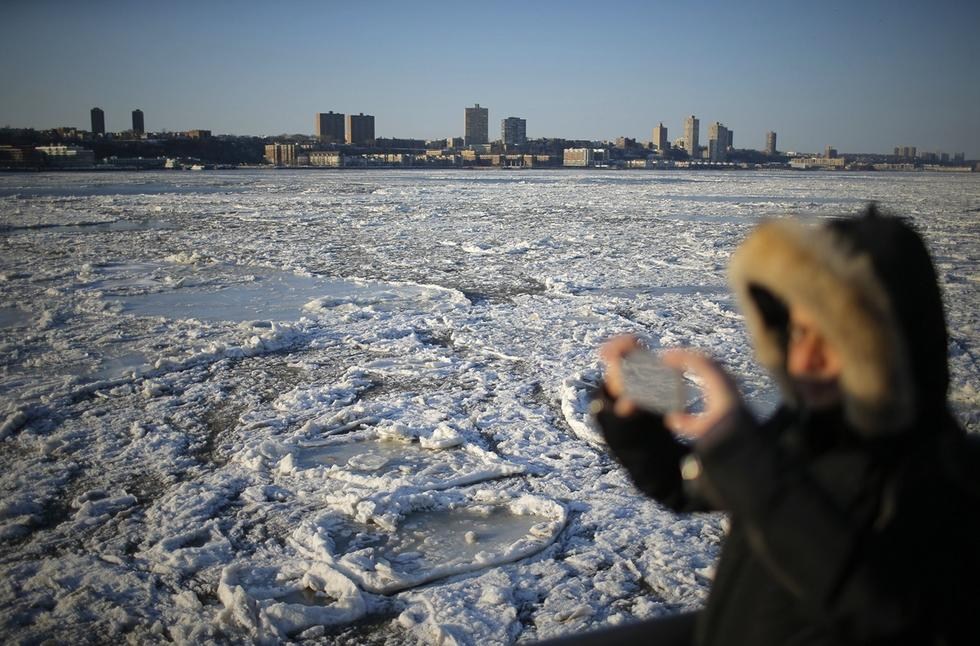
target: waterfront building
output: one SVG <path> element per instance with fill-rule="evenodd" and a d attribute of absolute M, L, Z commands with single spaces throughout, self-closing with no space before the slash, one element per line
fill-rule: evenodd
<path fill-rule="evenodd" d="M 652 142 L 655 149 L 662 154 L 664 154 L 669 150 L 668 129 L 660 122 L 658 126 L 654 128 Z"/>
<path fill-rule="evenodd" d="M 825 152 L 824 157 L 828 159 L 833 159 L 838 157 L 838 150 L 830 145 L 825 146 Z"/>
<path fill-rule="evenodd" d="M 211 137 L 213 133 L 209 130 L 201 129 L 193 129 L 195 130 L 190 130 L 183 133 L 186 137 L 193 139 L 206 139 Z"/>
<path fill-rule="evenodd" d="M 351 114 L 346 116 L 346 141 L 348 144 L 361 145 L 373 145 L 375 138 L 375 121 L 373 115 L 365 115 L 360 112 L 357 116 Z"/>
<path fill-rule="evenodd" d="M 693 159 L 700 158 L 699 135 L 699 121 L 693 114 L 685 120 L 685 129 L 684 136 L 685 146 L 689 156 Z"/>
<path fill-rule="evenodd" d="M 467 107 L 464 111 L 464 145 L 468 146 L 472 145 L 487 144 L 489 140 L 488 127 L 488 108 L 481 108 L 478 103 L 472 108 Z"/>
<path fill-rule="evenodd" d="M 46 162 L 52 167 L 65 168 L 92 167 L 95 163 L 94 151 L 73 145 L 48 145 L 35 147 L 36 151 L 42 154 Z"/>
<path fill-rule="evenodd" d="M 296 144 L 283 144 L 275 143 L 265 145 L 265 159 L 271 164 L 278 166 L 293 166 L 297 163 Z"/>
<path fill-rule="evenodd" d="M 589 167 L 593 165 L 594 161 L 594 156 L 593 149 L 589 148 L 568 148 L 563 150 L 563 165 L 570 167 Z"/>
<path fill-rule="evenodd" d="M 766 132 L 766 142 L 765 151 L 767 155 L 771 156 L 775 156 L 777 153 L 777 133 L 773 131 Z"/>
<path fill-rule="evenodd" d="M 723 162 L 727 161 L 727 153 L 729 145 L 729 132 L 727 128 L 719 122 L 715 122 L 709 126 L 709 159 L 713 162 Z"/>
<path fill-rule="evenodd" d="M 308 152 L 308 162 L 311 166 L 330 167 L 344 167 L 344 158 L 340 151 L 318 151 L 314 150 Z"/>
<path fill-rule="evenodd" d="M 141 109 L 136 109 L 132 111 L 132 130 L 134 135 L 141 136 L 145 133 L 144 120 L 144 115 Z"/>
<path fill-rule="evenodd" d="M 90 110 L 91 122 L 91 130 L 93 134 L 100 135 L 105 135 L 106 130 L 105 125 L 105 117 L 104 112 L 100 107 L 95 107 Z"/>
<path fill-rule="evenodd" d="M 331 111 L 327 113 L 316 113 L 314 122 L 316 138 L 322 143 L 343 143 L 345 140 L 345 123 L 344 114 Z"/>
<path fill-rule="evenodd" d="M 464 147 L 465 143 L 464 138 L 460 137 L 448 137 L 446 140 L 446 148 L 451 149 L 458 149 Z"/>
<path fill-rule="evenodd" d="M 501 140 L 504 145 L 521 145 L 527 143 L 526 128 L 526 119 L 515 117 L 509 117 L 502 120 L 501 125 Z"/>
<path fill-rule="evenodd" d="M 799 157 L 791 160 L 790 163 L 791 168 L 802 170 L 810 170 L 814 169 L 829 170 L 836 170 L 845 168 L 846 159 L 839 157 L 832 158 L 822 157 Z"/>

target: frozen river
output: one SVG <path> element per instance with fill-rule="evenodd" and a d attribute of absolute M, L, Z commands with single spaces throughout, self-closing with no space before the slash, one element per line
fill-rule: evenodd
<path fill-rule="evenodd" d="M 698 607 L 705 599 L 725 521 L 718 515 L 675 516 L 637 495 L 587 420 L 585 392 L 598 376 L 595 348 L 610 335 L 633 331 L 654 346 L 695 345 L 720 357 L 735 372 L 752 407 L 763 415 L 779 398 L 755 363 L 724 279 L 731 250 L 760 218 L 795 212 L 814 218 L 856 212 L 870 200 L 913 218 L 931 246 L 943 285 L 951 334 L 952 398 L 958 417 L 972 432 L 980 429 L 980 175 L 756 172 L 388 171 L 270 172 L 0 174 L 0 634 L 13 641 L 127 639 L 141 643 L 296 639 L 309 643 L 520 643 Z"/>

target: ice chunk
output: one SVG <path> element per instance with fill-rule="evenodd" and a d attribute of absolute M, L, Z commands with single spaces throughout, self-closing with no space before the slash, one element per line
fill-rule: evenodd
<path fill-rule="evenodd" d="M 577 437 L 595 444 L 605 445 L 605 441 L 601 432 L 593 421 L 589 412 L 590 392 L 595 386 L 598 381 L 598 370 L 591 369 L 575 374 L 565 379 L 561 385 L 561 408 L 565 421 Z"/>
<path fill-rule="evenodd" d="M 216 622 L 245 631 L 253 640 L 263 643 L 278 642 L 314 626 L 345 624 L 355 621 L 365 614 L 366 605 L 359 589 L 350 579 L 323 563 L 313 563 L 288 560 L 284 562 L 240 562 L 224 568 L 218 588 L 218 595 L 225 608 L 216 618 Z"/>
<path fill-rule="evenodd" d="M 184 575 L 192 574 L 206 567 L 227 563 L 234 555 L 233 545 L 221 532 L 216 522 L 210 520 L 198 529 L 193 529 L 172 535 L 160 541 L 143 554 L 153 563 L 153 571 L 161 573 L 177 572 Z"/>
<path fill-rule="evenodd" d="M 478 581 L 468 580 L 409 592 L 402 595 L 410 604 L 398 617 L 399 626 L 411 633 L 420 643 L 432 644 L 457 645 L 507 644 L 515 642 L 522 628 L 517 619 L 517 607 L 521 602 L 520 596 L 508 574 L 498 571 L 491 571 L 480 576 Z"/>
<path fill-rule="evenodd" d="M 280 475 L 288 478 L 286 485 L 315 495 L 322 490 L 324 477 L 377 491 L 392 491 L 400 487 L 415 490 L 437 490 L 522 473 L 523 467 L 503 460 L 495 454 L 473 445 L 455 445 L 448 448 L 427 448 L 418 441 L 385 438 L 372 428 L 364 431 L 354 432 L 318 443 L 304 443 L 283 446 L 281 453 L 285 455 L 278 463 L 277 470 Z"/>

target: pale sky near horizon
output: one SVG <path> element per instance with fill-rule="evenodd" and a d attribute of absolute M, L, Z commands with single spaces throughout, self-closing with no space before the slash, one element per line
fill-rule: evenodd
<path fill-rule="evenodd" d="M 662 120 L 673 140 L 682 134 L 683 118 L 692 113 L 701 119 L 701 138 L 706 141 L 708 124 L 717 120 L 734 130 L 734 146 L 762 149 L 766 130 L 776 130 L 780 150 L 817 151 L 830 144 L 845 152 L 889 152 L 898 144 L 980 158 L 980 3 L 973 0 L 829 2 L 506 1 L 477 3 L 440 1 L 284 2 L 157 2 L 5 0 L 0 12 L 6 30 L 0 46 L 0 126 L 45 128 L 69 125 L 88 129 L 90 107 L 104 108 L 109 131 L 129 129 L 131 109 L 142 108 L 148 131 L 206 128 L 218 133 L 269 135 L 313 132 L 313 114 L 328 111 L 375 114 L 377 136 L 432 138 L 463 135 L 463 108 L 477 103 L 489 108 L 491 138 L 499 137 L 499 120 L 510 115 L 527 118 L 527 136 L 604 139 L 626 136 L 649 141 L 653 127 Z"/>

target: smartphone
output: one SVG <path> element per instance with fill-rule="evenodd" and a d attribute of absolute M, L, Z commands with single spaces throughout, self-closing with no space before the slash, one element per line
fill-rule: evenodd
<path fill-rule="evenodd" d="M 681 371 L 665 365 L 653 352 L 639 349 L 630 352 L 623 357 L 621 365 L 624 387 L 624 396 L 636 403 L 640 407 L 660 414 L 684 410 L 686 405 L 686 391 Z"/>

